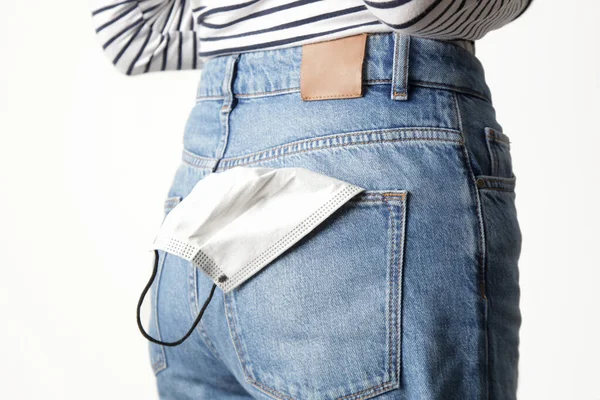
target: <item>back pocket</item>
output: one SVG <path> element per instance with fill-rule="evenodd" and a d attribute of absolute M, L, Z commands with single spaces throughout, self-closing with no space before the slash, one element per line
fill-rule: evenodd
<path fill-rule="evenodd" d="M 226 314 L 232 339 L 246 379 L 259 390 L 277 399 L 367 399 L 399 387 L 401 336 L 402 277 L 407 197 L 407 190 L 365 190 L 349 200 L 319 225 L 249 280 L 225 295 Z"/>

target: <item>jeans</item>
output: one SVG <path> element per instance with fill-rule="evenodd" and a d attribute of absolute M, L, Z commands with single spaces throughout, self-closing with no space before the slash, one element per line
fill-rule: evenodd
<path fill-rule="evenodd" d="M 471 52 L 450 43 L 390 33 L 368 34 L 363 71 L 363 97 L 303 102 L 299 94 L 301 46 L 221 56 L 206 62 L 197 89 L 197 97 L 184 129 L 182 160 L 165 197 L 164 216 L 190 193 L 195 184 L 209 174 L 235 167 L 305 167 L 366 188 L 362 195 L 344 205 L 320 225 L 244 283 L 227 294 L 218 289 L 193 335 L 178 347 L 168 347 L 150 342 L 150 357 L 161 399 L 421 399 L 516 399 L 519 333 L 520 323 L 518 270 L 521 236 L 515 206 L 515 176 L 511 164 L 510 141 L 497 120 L 481 64 Z M 160 251 L 158 276 L 152 288 L 151 335 L 166 341 L 180 337 L 193 322 L 213 282 L 187 261 Z"/>

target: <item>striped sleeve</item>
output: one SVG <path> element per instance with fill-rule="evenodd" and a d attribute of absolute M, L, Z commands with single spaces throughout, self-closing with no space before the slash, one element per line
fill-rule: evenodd
<path fill-rule="evenodd" d="M 488 32 L 501 27 L 518 17 L 527 7 L 531 0 L 363 0 L 370 12 L 380 21 L 396 31 L 407 34 L 438 39 L 456 40 L 454 39 L 475 40 L 480 39 Z"/>
<path fill-rule="evenodd" d="M 197 33 L 194 29 L 194 14 L 198 13 L 202 7 L 196 10 L 192 9 L 191 0 L 90 0 L 92 7 L 92 20 L 98 38 L 106 55 L 119 72 L 128 75 L 136 75 L 154 71 L 198 69 L 202 66 L 197 54 Z"/>

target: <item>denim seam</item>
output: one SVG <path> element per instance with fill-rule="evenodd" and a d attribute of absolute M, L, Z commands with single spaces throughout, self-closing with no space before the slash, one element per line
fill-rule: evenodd
<path fill-rule="evenodd" d="M 237 63 L 239 59 L 239 54 L 234 54 L 228 58 L 224 82 L 222 82 L 222 91 L 227 94 L 223 100 L 219 115 L 220 123 L 222 131 L 222 135 L 219 139 L 219 144 L 217 148 L 219 154 L 218 158 L 222 157 L 229 143 L 230 127 L 230 116 L 232 111 L 235 106 L 235 97 L 233 91 L 234 81 L 237 70 Z M 213 169 L 217 166 L 213 165 Z"/>
<path fill-rule="evenodd" d="M 360 391 L 355 393 L 337 398 L 334 400 L 362 400 L 371 398 L 388 391 L 394 388 L 394 382 L 385 382 Z M 296 398 L 290 397 L 271 388 L 251 378 L 248 382 L 266 394 L 271 396 L 278 400 L 297 400 Z M 370 392 L 367 394 L 364 392 Z"/>
<path fill-rule="evenodd" d="M 332 146 L 328 146 L 296 151 L 272 157 L 267 157 L 256 160 L 244 162 L 234 162 L 229 164 L 231 165 L 221 167 L 221 163 L 217 169 L 218 170 L 223 170 L 231 168 L 235 166 L 251 165 L 263 162 L 277 159 L 292 155 L 300 154 L 315 151 L 324 150 L 343 147 L 371 145 L 375 144 L 391 142 L 414 141 L 435 141 L 451 143 L 461 143 L 458 141 L 447 139 L 434 139 L 412 138 L 403 138 L 401 139 L 384 139 L 375 141 L 371 141 L 354 143 L 349 143 Z"/>
<path fill-rule="evenodd" d="M 483 191 L 499 191 L 503 192 L 514 193 L 514 191 L 509 189 L 493 188 L 481 188 L 478 190 Z"/>
<path fill-rule="evenodd" d="M 381 143 L 401 141 L 437 141 L 451 143 L 460 143 L 463 139 L 458 131 L 446 128 L 434 128 L 415 127 L 411 128 L 394 128 L 373 130 L 352 132 L 321 136 L 298 140 L 239 156 L 221 158 L 220 160 L 216 159 L 211 159 L 195 154 L 189 150 L 184 148 L 182 155 L 182 161 L 192 167 L 203 169 L 207 167 L 199 167 L 198 164 L 219 164 L 215 170 L 220 170 L 229 168 L 238 165 L 249 165 L 280 158 L 290 155 L 298 154 L 306 152 L 353 145 L 367 145 Z M 285 153 L 285 150 L 305 144 L 309 145 L 323 141 L 341 138 L 350 138 L 354 136 L 380 134 L 382 133 L 419 133 L 422 137 L 410 138 L 403 137 L 392 139 L 379 139 L 360 141 L 335 145 L 327 145 L 289 152 Z M 434 138 L 435 134 L 452 134 L 457 136 L 457 139 L 443 138 Z M 266 155 L 277 151 L 281 151 L 282 154 L 271 156 Z M 228 166 L 223 168 L 223 165 Z"/>
<path fill-rule="evenodd" d="M 465 87 L 431 81 L 421 80 L 417 80 L 408 78 L 407 85 L 438 89 L 450 90 L 474 96 L 489 102 L 491 102 L 490 98 L 478 91 L 469 89 Z M 296 93 L 301 91 L 299 87 L 293 87 L 291 88 L 279 89 L 268 91 L 249 93 L 234 93 L 234 97 L 239 98 L 244 98 L 249 99 Z M 363 85 L 369 86 L 371 85 L 392 84 L 392 78 L 383 78 L 381 79 L 370 79 L 363 81 Z M 196 97 L 196 103 L 202 101 L 209 101 L 222 100 L 226 98 L 226 96 L 220 95 L 218 96 L 200 96 Z"/>
<path fill-rule="evenodd" d="M 221 100 L 225 99 L 225 96 L 221 95 L 209 95 L 205 96 L 201 95 L 203 96 L 198 96 L 195 98 L 196 102 L 203 101 L 212 101 Z"/>
<path fill-rule="evenodd" d="M 491 99 L 487 96 L 477 91 L 471 90 L 461 86 L 457 86 L 438 82 L 425 81 L 417 80 L 411 80 L 410 83 L 416 86 L 426 87 L 430 88 L 439 89 L 443 89 L 461 93 L 474 96 L 491 103 Z"/>
<path fill-rule="evenodd" d="M 480 193 L 477 186 L 476 177 L 473 171 L 468 150 L 464 136 L 464 129 L 458 95 L 454 92 L 454 98 L 455 108 L 457 113 L 459 129 L 463 138 L 461 149 L 463 154 L 465 166 L 468 172 L 468 178 L 470 181 L 469 188 L 474 197 L 476 209 L 476 217 L 478 222 L 479 232 L 478 248 L 480 253 L 479 260 L 479 264 L 480 284 L 484 319 L 483 323 L 484 339 L 485 370 L 484 374 L 485 380 L 484 384 L 485 394 L 485 399 L 489 400 L 489 387 L 490 373 L 489 352 L 488 301 L 486 293 L 486 272 L 485 274 L 487 249 L 486 242 L 486 235 Z"/>
<path fill-rule="evenodd" d="M 510 192 L 514 192 L 516 184 L 516 176 L 508 177 L 502 177 L 490 175 L 478 175 L 476 178 L 482 182 L 483 186 L 478 188 L 481 190 L 492 190 Z"/>
<path fill-rule="evenodd" d="M 399 203 L 393 207 L 385 198 L 386 194 L 383 195 L 390 214 L 389 223 L 392 223 L 392 251 L 390 252 L 389 271 L 390 275 L 389 286 L 390 293 L 388 297 L 388 314 L 395 310 L 394 320 L 391 325 L 388 324 L 390 349 L 389 350 L 389 368 L 392 368 L 392 332 L 396 335 L 395 340 L 396 364 L 389 379 L 394 380 L 399 386 L 401 373 L 401 342 L 402 332 L 400 322 L 402 315 L 402 308 L 403 260 L 405 241 L 405 228 L 406 208 L 407 191 L 399 195 L 393 195 L 400 198 Z M 395 265 L 393 257 L 398 257 L 398 261 Z M 390 326 L 394 326 L 396 331 L 390 330 Z M 398 285 L 394 291 L 394 282 Z M 400 219 L 397 217 L 400 212 Z"/>
<path fill-rule="evenodd" d="M 393 269 L 394 261 L 394 245 L 397 232 L 394 211 L 388 201 L 384 201 L 389 213 L 388 224 L 392 225 L 391 240 L 388 240 L 388 246 L 391 245 L 390 258 L 388 261 L 388 271 L 389 275 L 388 282 L 389 292 L 387 302 L 388 300 L 388 305 L 386 327 L 388 331 L 388 368 L 391 369 L 393 361 L 393 347 L 392 349 L 393 332 L 390 326 L 395 326 L 395 322 L 397 321 L 397 315 L 394 316 L 394 321 L 391 320 L 393 307 L 393 279 L 394 273 Z M 392 377 L 388 375 L 388 381 L 391 381 Z M 392 374 L 396 379 L 397 371 L 396 374 Z"/>
<path fill-rule="evenodd" d="M 402 197 L 401 210 L 402 214 L 401 218 L 399 251 L 398 258 L 398 275 L 397 279 L 398 285 L 398 295 L 397 304 L 399 316 L 396 321 L 397 325 L 397 367 L 396 365 L 397 374 L 396 379 L 399 387 L 400 385 L 400 376 L 402 375 L 401 364 L 403 355 L 402 348 L 402 338 L 403 336 L 402 321 L 404 314 L 403 290 L 404 282 L 404 259 L 406 243 L 406 224 L 408 205 L 408 192 Z"/>
<path fill-rule="evenodd" d="M 388 316 L 387 323 L 389 348 L 388 353 L 389 360 L 388 367 L 392 374 L 387 376 L 387 381 L 341 397 L 336 398 L 336 400 L 358 400 L 371 398 L 395 388 L 400 383 L 400 345 L 401 341 L 400 326 L 400 308 L 401 282 L 399 282 L 394 292 L 391 288 L 388 297 Z M 376 200 L 369 195 L 364 198 L 360 203 L 374 203 L 374 206 L 384 205 L 388 208 L 389 214 L 388 220 L 392 225 L 392 234 L 388 236 L 388 245 L 392 246 L 391 258 L 388 262 L 390 272 L 397 267 L 399 277 L 403 266 L 403 260 L 405 237 L 404 231 L 405 227 L 406 203 L 407 193 L 395 193 L 383 192 L 377 194 Z M 235 345 L 234 347 L 244 375 L 247 382 L 266 394 L 280 400 L 295 400 L 294 398 L 278 391 L 257 380 L 254 376 L 248 355 L 244 344 L 237 333 L 235 290 L 229 293 L 224 293 L 225 314 L 230 334 L 233 338 Z M 394 367 L 392 360 L 394 351 L 391 345 L 394 331 L 390 328 L 394 326 L 396 337 L 396 349 L 397 359 Z M 391 206 L 389 198 L 399 197 L 398 204 Z M 391 321 L 392 305 L 395 305 L 395 320 Z M 393 257 L 397 252 L 399 259 L 398 264 L 393 264 Z M 397 214 L 392 208 L 399 209 L 402 214 L 402 218 L 397 218 Z M 393 288 L 393 283 L 391 278 L 388 286 Z M 398 233 L 402 236 L 396 240 Z M 396 298 L 396 303 L 391 302 Z M 360 201 L 355 199 L 349 201 Z"/>
<path fill-rule="evenodd" d="M 238 98 L 245 98 L 266 97 L 270 96 L 300 92 L 300 87 L 290 87 L 292 88 L 279 89 L 268 91 L 249 93 L 235 93 L 234 96 Z M 367 79 L 362 82 L 363 85 L 375 85 L 387 83 L 391 83 L 393 79 Z M 209 100 L 208 96 L 206 99 Z"/>
<path fill-rule="evenodd" d="M 486 294 L 484 298 L 484 318 L 485 340 L 485 376 L 486 380 L 485 384 L 486 394 L 486 399 L 490 400 L 490 380 L 491 374 L 490 351 L 489 326 L 489 301 Z M 487 248 L 487 229 L 483 215 L 484 212 L 482 208 L 481 212 L 482 214 L 481 221 L 483 242 Z M 483 267 L 485 272 L 484 281 L 485 293 L 487 293 L 487 270 L 486 272 L 488 259 L 486 250 L 483 256 Z M 481 194 L 478 188 L 476 190 L 479 203 Z"/>
<path fill-rule="evenodd" d="M 487 148 L 489 153 L 491 168 L 490 175 L 495 176 L 499 174 L 499 159 L 497 152 L 495 148 L 495 141 L 491 137 L 491 135 L 487 129 L 485 129 L 485 137 Z"/>
<path fill-rule="evenodd" d="M 216 166 L 218 159 L 214 158 L 210 158 L 202 156 L 195 154 L 184 148 L 182 153 L 182 157 L 184 161 L 193 166 L 199 169 L 207 169 L 212 170 Z"/>
<path fill-rule="evenodd" d="M 233 298 L 235 291 L 228 292 L 230 293 L 223 292 L 224 304 L 224 310 L 229 332 L 234 345 L 234 350 L 240 364 L 241 370 L 245 378 L 246 382 L 251 384 L 254 380 L 253 375 L 253 371 L 248 369 L 247 365 L 249 361 L 248 357 L 245 353 L 244 345 L 239 338 L 237 331 L 237 314 L 234 309 L 236 305 Z"/>
<path fill-rule="evenodd" d="M 293 87 L 289 88 L 279 89 L 269 91 L 249 93 L 234 93 L 235 97 L 240 98 L 266 97 L 269 96 L 284 94 L 300 92 L 300 87 Z"/>
<path fill-rule="evenodd" d="M 193 265 L 187 262 L 187 265 L 190 270 L 188 280 L 189 278 L 190 290 L 190 305 L 189 309 L 192 320 L 196 318 L 199 312 L 198 291 L 197 281 L 198 277 L 198 269 Z M 209 350 L 214 358 L 223 362 L 210 338 L 207 335 L 203 320 L 201 320 L 196 328 L 196 332 Z"/>
<path fill-rule="evenodd" d="M 427 141 L 439 141 L 451 143 L 462 141 L 462 137 L 458 131 L 446 128 L 435 128 L 413 127 L 411 128 L 395 128 L 360 131 L 327 135 L 298 140 L 279 145 L 240 156 L 226 157 L 219 160 L 219 164 L 217 170 L 223 169 L 223 165 L 227 166 L 244 165 L 252 164 L 263 161 L 277 159 L 289 155 L 325 149 L 355 145 L 364 145 L 400 141 L 410 141 L 414 140 Z M 300 146 L 310 146 L 320 142 L 338 139 L 350 138 L 361 135 L 394 134 L 394 133 L 407 134 L 416 134 L 421 136 L 413 138 L 402 137 L 390 139 L 371 139 L 347 143 L 332 145 L 315 146 L 307 149 L 285 152 L 288 149 Z M 457 139 L 434 137 L 441 134 L 447 134 L 456 135 Z M 281 154 L 272 156 L 268 156 L 269 153 L 280 152 Z M 186 156 L 193 155 L 189 150 L 185 150 Z"/>
<path fill-rule="evenodd" d="M 500 131 L 489 127 L 485 127 L 484 130 L 486 144 L 490 159 L 491 167 L 490 176 L 503 176 L 505 172 L 500 168 L 504 166 L 510 170 L 512 169 L 510 162 L 510 139 Z M 504 153 L 508 151 L 508 155 Z"/>
<path fill-rule="evenodd" d="M 486 127 L 485 129 L 486 137 L 487 139 L 495 141 L 510 148 L 510 144 L 511 142 L 509 137 L 501 131 L 490 127 Z"/>
<path fill-rule="evenodd" d="M 510 140 L 508 136 L 504 134 L 499 130 L 489 127 L 485 127 L 484 130 L 485 139 L 488 155 L 490 158 L 490 173 L 487 175 L 482 174 L 482 178 L 485 178 L 487 182 L 495 183 L 499 190 L 514 190 L 514 173 L 512 176 L 506 177 L 504 171 L 500 168 L 504 166 L 512 173 L 512 167 L 510 161 Z M 495 178 L 503 178 L 509 181 L 499 181 Z M 509 152 L 506 154 L 503 152 Z"/>
<path fill-rule="evenodd" d="M 496 152 L 494 148 L 494 143 L 490 140 L 489 139 L 487 135 L 486 136 L 485 140 L 486 142 L 486 146 L 488 151 L 488 155 L 490 160 L 490 173 L 489 175 L 493 176 L 498 175 L 498 158 Z"/>
<path fill-rule="evenodd" d="M 161 261 L 159 271 L 156 280 L 155 293 L 154 300 L 153 309 L 155 316 L 154 320 L 157 334 L 157 338 L 162 341 L 162 336 L 160 330 L 159 318 L 158 311 L 159 289 L 161 279 L 164 265 L 167 253 L 165 252 Z M 155 375 L 162 371 L 166 369 L 168 365 L 164 346 L 154 343 L 150 344 L 154 346 L 158 346 L 162 357 L 157 361 L 152 363 L 152 368 Z"/>

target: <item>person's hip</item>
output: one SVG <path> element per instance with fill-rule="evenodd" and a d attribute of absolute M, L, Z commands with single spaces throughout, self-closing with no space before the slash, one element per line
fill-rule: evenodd
<path fill-rule="evenodd" d="M 492 398 L 515 398 L 518 331 L 520 323 L 517 264 L 521 239 L 514 206 L 515 177 L 512 168 L 509 139 L 497 122 L 480 62 L 465 49 L 445 42 L 390 34 L 370 34 L 367 39 L 363 69 L 363 93 L 357 98 L 305 101 L 300 97 L 301 46 L 216 57 L 205 64 L 197 90 L 197 99 L 184 130 L 182 162 L 167 193 L 165 212 L 188 195 L 196 183 L 208 175 L 236 167 L 304 167 L 360 186 L 367 189 L 254 277 L 221 298 L 227 311 L 215 310 L 227 321 L 228 335 L 220 338 L 235 349 L 241 371 L 253 388 L 276 398 L 367 398 L 386 393 L 386 398 L 437 399 Z"/>

